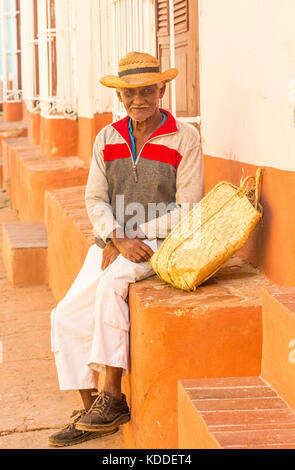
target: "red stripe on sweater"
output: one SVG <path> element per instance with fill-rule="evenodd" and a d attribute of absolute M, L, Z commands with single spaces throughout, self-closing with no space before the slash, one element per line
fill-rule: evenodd
<path fill-rule="evenodd" d="M 177 169 L 182 159 L 181 154 L 176 150 L 163 145 L 153 144 L 146 143 L 141 154 L 141 158 L 145 158 L 145 159 L 158 161 L 169 164 L 173 166 Z"/>
<path fill-rule="evenodd" d="M 151 160 L 158 161 L 169 164 L 173 166 L 177 169 L 182 159 L 181 154 L 176 150 L 163 145 L 151 144 L 147 142 L 144 147 L 141 153 L 141 158 Z M 130 152 L 127 145 L 124 143 L 122 144 L 110 144 L 106 145 L 103 152 L 104 156 L 104 161 L 113 161 L 117 159 L 130 158 Z"/>
<path fill-rule="evenodd" d="M 126 158 L 130 158 L 130 151 L 126 143 L 120 143 L 122 144 L 117 143 L 119 144 L 107 144 L 104 149 L 103 151 L 104 157 L 104 161 L 112 161 L 118 159 Z"/>

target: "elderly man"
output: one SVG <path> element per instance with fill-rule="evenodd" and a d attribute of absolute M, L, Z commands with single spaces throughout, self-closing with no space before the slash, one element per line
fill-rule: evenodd
<path fill-rule="evenodd" d="M 120 425 L 130 420 L 130 414 L 125 395 L 121 393 L 121 378 L 128 370 L 129 342 L 129 310 L 127 301 L 129 284 L 148 277 L 154 274 L 149 259 L 177 222 L 182 207 L 198 202 L 203 195 L 203 163 L 199 135 L 197 130 L 176 120 L 168 111 L 159 108 L 159 101 L 164 96 L 166 83 L 176 77 L 178 69 L 170 69 L 161 73 L 157 59 L 148 54 L 132 52 L 119 62 L 119 76 L 107 76 L 100 80 L 103 85 L 116 88 L 118 97 L 127 111 L 127 117 L 102 129 L 96 138 L 86 190 L 86 208 L 96 236 L 96 244 L 90 247 L 82 269 L 65 297 L 52 312 L 52 349 L 55 354 L 60 390 L 79 390 L 84 406 L 72 423 L 49 438 L 50 444 L 58 446 L 70 445 L 116 432 Z M 98 394 L 98 372 L 105 372 L 104 386 Z"/>

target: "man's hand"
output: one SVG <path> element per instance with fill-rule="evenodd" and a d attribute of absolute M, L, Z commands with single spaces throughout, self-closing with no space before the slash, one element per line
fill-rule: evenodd
<path fill-rule="evenodd" d="M 153 250 L 139 238 L 130 238 L 122 231 L 118 232 L 118 230 L 113 232 L 113 233 L 110 237 L 112 242 L 122 255 L 123 256 L 131 261 L 136 263 L 145 262 L 149 260 L 153 254 Z"/>
<path fill-rule="evenodd" d="M 108 244 L 107 244 L 105 248 L 103 249 L 103 253 L 102 260 L 101 269 L 104 270 L 118 257 L 120 253 L 118 249 L 116 248 L 112 242 Z"/>

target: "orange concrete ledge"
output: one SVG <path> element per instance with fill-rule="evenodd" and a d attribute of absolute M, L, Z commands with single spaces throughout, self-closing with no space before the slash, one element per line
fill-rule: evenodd
<path fill-rule="evenodd" d="M 2 231 L 2 247 L 3 261 L 7 272 L 7 276 L 13 287 L 21 287 L 47 283 L 47 250 L 48 244 L 46 226 L 41 223 L 31 223 L 11 222 L 3 224 Z"/>
<path fill-rule="evenodd" d="M 127 447 L 146 448 L 177 448 L 177 380 L 199 377 L 212 377 L 260 375 L 262 340 L 262 326 L 260 285 L 269 285 L 269 281 L 256 270 L 235 256 L 212 278 L 192 293 L 183 292 L 165 284 L 155 276 L 130 286 L 129 295 L 131 328 L 130 343 L 131 364 L 130 375 L 124 385 L 131 402 L 132 421 L 124 427 Z"/>
<path fill-rule="evenodd" d="M 80 186 L 76 187 L 47 191 L 45 197 L 45 216 L 48 233 L 48 253 L 49 285 L 57 302 L 62 299 L 74 281 L 82 266 L 89 248 L 94 242 L 94 236 L 92 231 L 92 227 L 87 216 L 84 199 L 85 187 Z"/>
<path fill-rule="evenodd" d="M 40 147 L 29 147 L 21 147 L 11 153 L 10 164 L 10 198 L 12 207 L 18 211 L 18 214 L 25 203 L 24 201 L 27 201 L 27 197 L 34 197 L 33 193 L 29 195 L 23 193 L 23 169 L 22 167 L 24 160 L 31 161 L 42 157 L 40 154 Z M 37 218 L 36 220 L 42 220 L 42 218 Z M 32 219 L 28 219 L 29 222 Z"/>
<path fill-rule="evenodd" d="M 13 164 L 11 164 L 11 160 L 15 157 L 15 151 L 24 149 L 26 150 L 31 149 L 36 147 L 29 143 L 28 137 L 17 137 L 15 138 L 2 139 L 3 169 L 3 187 L 7 192 L 10 197 L 11 193 L 11 186 L 12 180 L 11 175 Z"/>
<path fill-rule="evenodd" d="M 295 288 L 278 287 L 274 288 L 263 289 L 262 295 L 263 305 L 263 343 L 262 366 L 261 372 L 264 379 L 268 381 L 289 404 L 295 410 L 295 305 Z"/>
<path fill-rule="evenodd" d="M 18 169 L 18 177 L 16 185 L 17 189 L 15 200 L 17 201 L 19 216 L 21 221 L 36 221 L 44 220 L 44 196 L 46 190 L 76 186 L 86 184 L 89 170 L 84 162 L 76 157 L 70 157 L 55 159 L 48 159 L 41 156 L 16 154 L 16 166 Z"/>
<path fill-rule="evenodd" d="M 29 155 L 30 157 L 38 155 L 40 158 L 40 148 L 30 143 L 27 137 L 23 138 L 7 139 L 3 145 L 4 155 L 3 159 L 4 159 L 5 186 L 7 189 L 13 208 L 18 210 L 19 208 L 17 201 L 17 193 L 19 193 L 19 183 L 22 179 L 22 175 L 18 171 L 18 160 L 21 155 Z M 21 199 L 25 196 L 21 193 Z"/>
<path fill-rule="evenodd" d="M 2 140 L 5 139 L 10 138 L 23 137 L 27 136 L 28 132 L 28 129 L 26 123 L 22 121 L 12 122 L 2 122 L 4 121 L 0 122 L 0 156 L 2 156 Z"/>
<path fill-rule="evenodd" d="M 295 414 L 275 391 L 260 377 L 249 377 L 183 380 L 178 383 L 179 448 L 208 449 L 264 449 L 295 448 Z"/>
<path fill-rule="evenodd" d="M 42 156 L 40 152 L 40 147 L 30 143 L 28 138 L 6 139 L 3 143 L 3 176 L 4 182 L 3 186 L 7 191 L 11 200 L 12 207 L 18 210 L 21 221 L 39 221 L 44 219 L 44 193 L 46 189 L 65 187 L 73 186 L 86 183 L 89 171 L 85 163 L 76 157 L 71 157 L 55 159 L 48 159 Z"/>

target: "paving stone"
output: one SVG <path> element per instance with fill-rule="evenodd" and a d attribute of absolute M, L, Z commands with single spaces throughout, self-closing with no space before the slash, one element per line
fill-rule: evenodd
<path fill-rule="evenodd" d="M 58 428 L 54 429 L 18 433 L 14 433 L 9 435 L 0 437 L 0 449 L 56 449 L 60 451 L 70 449 L 123 449 L 123 437 L 122 430 L 114 434 L 82 443 L 74 446 L 64 447 L 53 447 L 48 444 L 48 437 L 52 434 L 58 431 Z"/>

